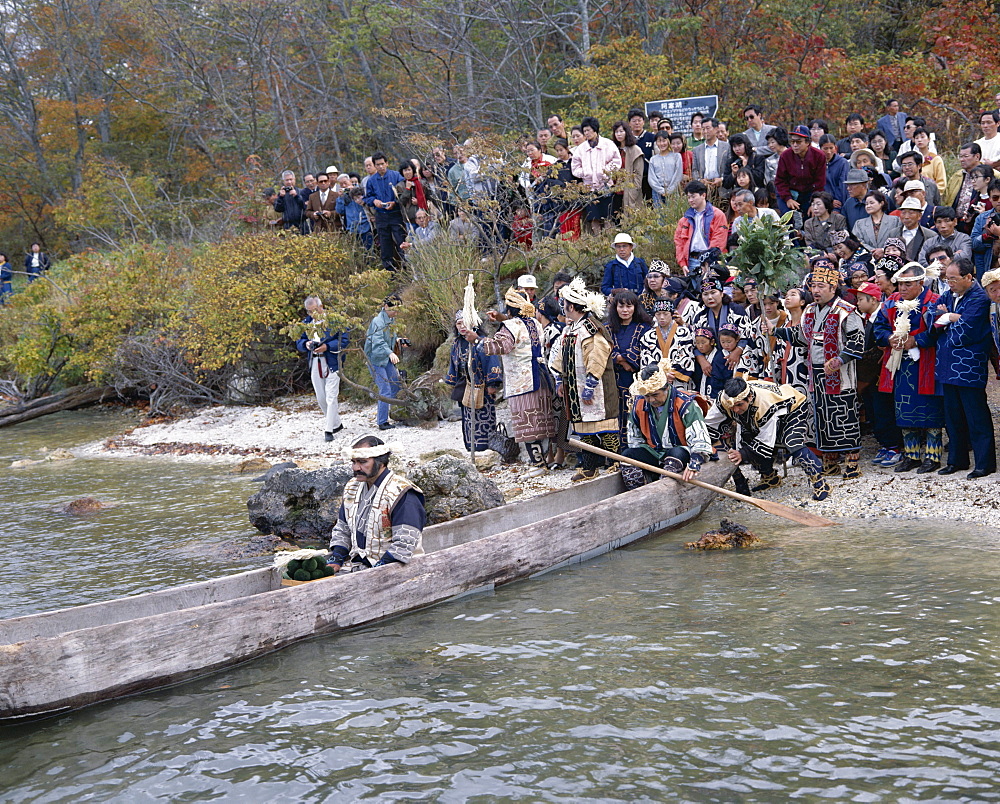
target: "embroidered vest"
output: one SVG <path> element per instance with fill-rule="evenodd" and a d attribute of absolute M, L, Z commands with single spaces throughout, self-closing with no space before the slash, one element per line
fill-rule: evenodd
<path fill-rule="evenodd" d="M 541 338 L 537 322 L 524 320 L 516 316 L 507 320 L 504 325 L 514 337 L 515 345 L 511 353 L 501 355 L 504 374 L 505 396 L 510 397 L 532 392 L 538 388 L 535 378 L 535 360 L 533 352 L 533 342 L 540 347 Z"/>
<path fill-rule="evenodd" d="M 391 514 L 395 506 L 406 491 L 412 489 L 422 493 L 420 489 L 404 477 L 390 470 L 388 475 L 376 489 L 372 501 L 369 515 L 364 527 L 365 547 L 360 547 L 358 541 L 358 519 L 362 493 L 366 483 L 352 478 L 345 486 L 343 496 L 346 523 L 350 529 L 351 537 L 350 559 L 365 558 L 374 566 L 389 548 L 392 540 Z M 421 538 L 413 552 L 414 556 L 423 554 Z"/>

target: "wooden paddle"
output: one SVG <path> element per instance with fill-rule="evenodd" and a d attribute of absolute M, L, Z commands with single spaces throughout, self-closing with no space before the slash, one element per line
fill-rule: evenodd
<path fill-rule="evenodd" d="M 610 459 L 614 461 L 626 463 L 644 470 L 662 475 L 680 482 L 686 482 L 753 505 L 771 514 L 811 527 L 829 526 L 839 524 L 833 521 L 805 511 L 801 511 L 770 501 L 751 497 L 695 479 L 686 480 L 679 474 L 573 439 L 568 439 L 568 443 L 575 447 Z"/>

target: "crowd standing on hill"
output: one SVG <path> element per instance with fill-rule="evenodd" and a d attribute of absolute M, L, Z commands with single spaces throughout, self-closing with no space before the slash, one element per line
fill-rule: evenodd
<path fill-rule="evenodd" d="M 537 298 L 537 281 L 529 274 L 507 291 L 495 334 L 465 327 L 459 311 L 448 382 L 463 414 L 466 447 L 485 449 L 496 424 L 494 397 L 502 387 L 514 413 L 514 431 L 534 474 L 564 467 L 566 436 L 692 475 L 724 449 L 735 462 L 755 465 L 761 480 L 752 490 L 738 471 L 737 487 L 757 494 L 781 483 L 775 462 L 790 459 L 807 473 L 817 500 L 830 494 L 830 476 L 859 477 L 862 430 L 870 430 L 880 445 L 873 462 L 896 472 L 989 475 L 996 470 L 994 430 L 985 390 L 990 372 L 997 374 L 1000 228 L 1000 112 L 988 109 L 980 117 L 981 138 L 961 145 L 958 170 L 948 175 L 926 120 L 905 114 L 892 99 L 873 127 L 859 113 L 847 116 L 840 139 L 819 119 L 788 128 L 768 123 L 763 108 L 750 104 L 742 111 L 747 130 L 731 134 L 718 118 L 693 116 L 690 137 L 674 130 L 674 121 L 633 109 L 603 137 L 600 121 L 588 116 L 569 129 L 557 114 L 522 144 L 525 159 L 516 176 L 498 173 L 466 143 L 433 150 L 425 165 L 413 158 L 392 169 L 381 151 L 365 161 L 365 177 L 329 168 L 298 187 L 288 171 L 273 202 L 277 225 L 300 232 L 345 232 L 379 254 L 383 267 L 396 272 L 409 252 L 438 237 L 452 237 L 488 250 L 504 240 L 529 248 L 537 239 L 607 233 L 612 251 L 598 292 L 559 272 L 548 296 Z M 789 287 L 760 289 L 752 278 L 732 276 L 720 257 L 764 219 L 787 227 L 787 237 L 806 249 L 799 280 Z M 657 208 L 679 194 L 688 206 L 674 230 L 674 264 L 644 253 L 627 231 L 614 234 L 623 211 L 649 203 Z M 366 348 L 383 397 L 398 389 L 390 347 L 379 339 L 400 300 L 393 296 L 370 329 Z M 609 461 L 584 451 L 573 479 L 592 479 Z M 652 478 L 626 466 L 626 483 L 633 487 Z M 377 424 L 391 427 L 383 401 Z"/>

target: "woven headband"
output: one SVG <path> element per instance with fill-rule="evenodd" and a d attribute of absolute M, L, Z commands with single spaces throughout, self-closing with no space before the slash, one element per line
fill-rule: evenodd
<path fill-rule="evenodd" d="M 368 447 L 351 447 L 347 452 L 347 458 L 350 460 L 361 460 L 380 457 L 387 456 L 399 448 L 399 444 L 394 442 Z"/>
<path fill-rule="evenodd" d="M 637 374 L 635 380 L 630 387 L 630 392 L 634 398 L 645 395 L 655 393 L 665 388 L 670 382 L 666 375 L 665 370 L 668 366 L 667 361 L 661 360 L 657 367 L 657 371 L 648 378 L 644 380 Z"/>
<path fill-rule="evenodd" d="M 512 287 L 507 290 L 504 297 L 505 303 L 511 307 L 517 309 L 520 315 L 526 317 L 530 317 L 534 316 L 535 308 L 525 294 Z"/>
<path fill-rule="evenodd" d="M 736 403 L 748 399 L 752 392 L 751 388 L 748 384 L 744 390 L 735 396 L 730 396 L 724 391 L 720 392 L 719 401 L 723 406 L 730 408 Z"/>

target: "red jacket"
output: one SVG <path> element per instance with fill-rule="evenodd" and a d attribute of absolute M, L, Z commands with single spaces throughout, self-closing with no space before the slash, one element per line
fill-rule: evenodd
<path fill-rule="evenodd" d="M 705 219 L 708 225 L 708 230 L 706 238 L 709 248 L 715 247 L 726 252 L 729 228 L 725 212 L 707 203 Z M 680 266 L 686 269 L 688 265 L 690 250 L 690 245 L 694 229 L 694 222 L 695 214 L 693 209 L 689 208 L 677 224 L 674 235 L 675 251 L 676 260 Z"/>
<path fill-rule="evenodd" d="M 826 179 L 826 157 L 822 150 L 809 145 L 805 158 L 798 157 L 790 147 L 783 151 L 779 158 L 774 182 L 777 195 L 786 203 L 792 199 L 791 192 L 796 190 L 799 195 L 797 200 L 804 208 L 808 207 L 810 195 L 814 192 L 820 192 L 825 189 Z"/>

